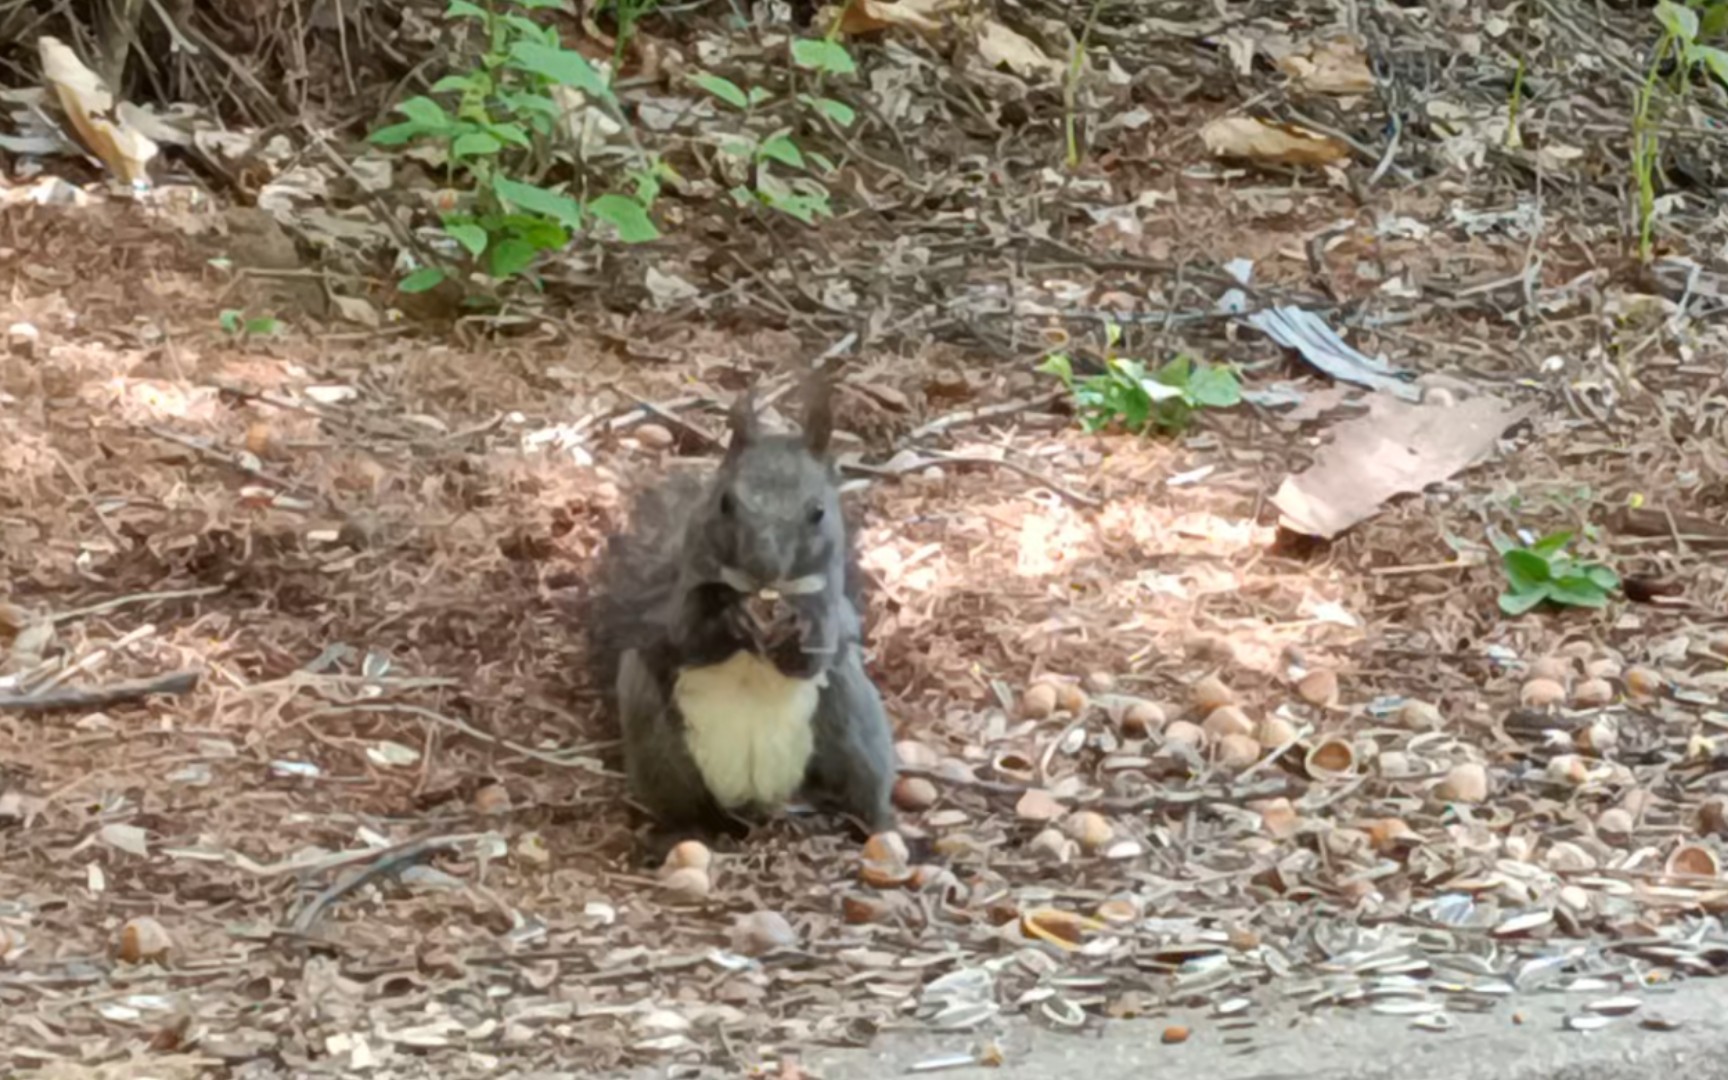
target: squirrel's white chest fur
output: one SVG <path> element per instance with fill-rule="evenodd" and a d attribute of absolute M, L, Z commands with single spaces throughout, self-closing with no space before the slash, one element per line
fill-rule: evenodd
<path fill-rule="evenodd" d="M 683 719 L 688 747 L 717 802 L 729 809 L 752 804 L 776 807 L 791 798 L 802 785 L 814 745 L 813 722 L 823 679 L 800 680 L 786 676 L 760 657 L 741 650 L 720 664 L 680 672 L 672 693 Z"/>

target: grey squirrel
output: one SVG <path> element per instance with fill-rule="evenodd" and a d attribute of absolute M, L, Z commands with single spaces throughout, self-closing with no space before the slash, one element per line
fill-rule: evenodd
<path fill-rule="evenodd" d="M 654 818 L 661 835 L 719 831 L 737 834 L 750 816 L 775 809 L 799 795 L 873 833 L 893 826 L 891 792 L 895 771 L 891 731 L 880 694 L 863 667 L 861 605 L 854 550 L 827 453 L 832 429 L 829 378 L 819 374 L 808 382 L 803 432 L 794 436 L 764 433 L 751 392 L 740 396 L 729 415 L 730 442 L 712 479 L 675 475 L 636 499 L 629 531 L 610 537 L 599 560 L 588 647 L 594 675 L 616 713 L 631 797 Z"/>

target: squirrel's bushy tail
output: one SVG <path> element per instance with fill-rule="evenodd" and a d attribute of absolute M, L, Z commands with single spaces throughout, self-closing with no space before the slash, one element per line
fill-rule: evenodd
<path fill-rule="evenodd" d="M 589 678 L 610 705 L 623 652 L 632 649 L 650 650 L 664 642 L 670 633 L 671 603 L 680 572 L 681 548 L 688 519 L 701 500 L 705 478 L 681 471 L 641 491 L 634 501 L 625 528 L 609 536 L 596 562 L 583 614 L 587 640 Z"/>

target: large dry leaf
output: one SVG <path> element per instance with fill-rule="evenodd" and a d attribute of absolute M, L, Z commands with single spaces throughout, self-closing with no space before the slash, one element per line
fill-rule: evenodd
<path fill-rule="evenodd" d="M 97 74 L 84 65 L 70 48 L 56 38 L 43 36 L 38 44 L 43 77 L 84 145 L 113 172 L 133 185 L 148 184 L 147 165 L 158 153 L 157 143 L 122 120 L 115 123 L 117 113 L 113 96 Z"/>
<path fill-rule="evenodd" d="M 960 8 L 964 0 L 850 0 L 840 18 L 840 32 L 849 35 L 859 35 L 879 32 L 896 27 L 904 27 L 928 35 L 939 34 L 943 27 L 942 14 Z"/>
<path fill-rule="evenodd" d="M 980 56 L 991 67 L 1005 66 L 1016 75 L 1029 79 L 1061 74 L 1062 64 L 1045 54 L 1036 44 L 1017 32 L 995 21 L 986 19 L 981 21 L 976 32 L 976 41 Z"/>
<path fill-rule="evenodd" d="M 1283 526 L 1294 531 L 1329 539 L 1373 515 L 1384 502 L 1399 494 L 1417 492 L 1472 465 L 1492 449 L 1499 434 L 1529 413 L 1529 406 L 1511 406 L 1491 396 L 1475 397 L 1451 406 L 1411 404 L 1386 395 L 1374 395 L 1368 415 L 1337 425 L 1333 441 L 1321 450 L 1310 469 L 1285 479 L 1273 500 L 1283 514 Z"/>
<path fill-rule="evenodd" d="M 1331 165 L 1346 159 L 1350 152 L 1349 147 L 1336 139 L 1289 125 L 1274 125 L 1249 117 L 1225 117 L 1207 124 L 1201 131 L 1202 141 L 1215 156 L 1242 159 L 1274 164 L 1317 166 Z"/>
<path fill-rule="evenodd" d="M 1347 96 L 1368 94 L 1374 90 L 1375 81 L 1364 53 L 1358 43 L 1343 39 L 1335 39 L 1317 43 L 1304 53 L 1295 53 L 1278 58 L 1277 66 L 1304 90 L 1313 93 Z"/>

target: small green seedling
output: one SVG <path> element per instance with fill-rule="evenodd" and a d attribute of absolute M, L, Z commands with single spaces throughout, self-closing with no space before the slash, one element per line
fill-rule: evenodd
<path fill-rule="evenodd" d="M 1228 365 L 1203 363 L 1181 354 L 1150 375 L 1140 361 L 1113 355 L 1122 332 L 1114 323 L 1108 328 L 1109 342 L 1104 373 L 1077 380 L 1069 356 L 1061 353 L 1050 354 L 1037 370 L 1056 376 L 1073 395 L 1083 428 L 1093 433 L 1115 423 L 1134 433 L 1144 432 L 1149 426 L 1168 432 L 1185 430 L 1198 409 L 1232 407 L 1241 401 L 1240 383 Z"/>
<path fill-rule="evenodd" d="M 1683 102 L 1694 71 L 1701 67 L 1717 80 L 1728 85 L 1728 52 L 1705 42 L 1728 31 L 1728 2 L 1677 3 L 1672 0 L 1660 0 L 1653 13 L 1662 30 L 1634 99 L 1632 122 L 1632 168 L 1636 185 L 1636 208 L 1640 260 L 1648 262 L 1652 256 L 1657 178 L 1660 165 L 1664 105 Z"/>
<path fill-rule="evenodd" d="M 221 311 L 219 318 L 220 327 L 232 337 L 239 339 L 258 337 L 269 337 L 277 335 L 281 327 L 280 320 L 270 316 L 262 316 L 247 318 L 242 311 L 235 309 Z"/>
<path fill-rule="evenodd" d="M 1510 587 L 1499 596 L 1499 606 L 1507 615 L 1521 615 L 1546 602 L 1560 606 L 1600 608 L 1605 606 L 1612 591 L 1619 588 L 1620 580 L 1616 572 L 1604 564 L 1581 562 L 1563 553 L 1575 534 L 1569 530 L 1553 533 L 1528 546 L 1519 546 L 1497 534 L 1492 539 L 1501 556 Z"/>

